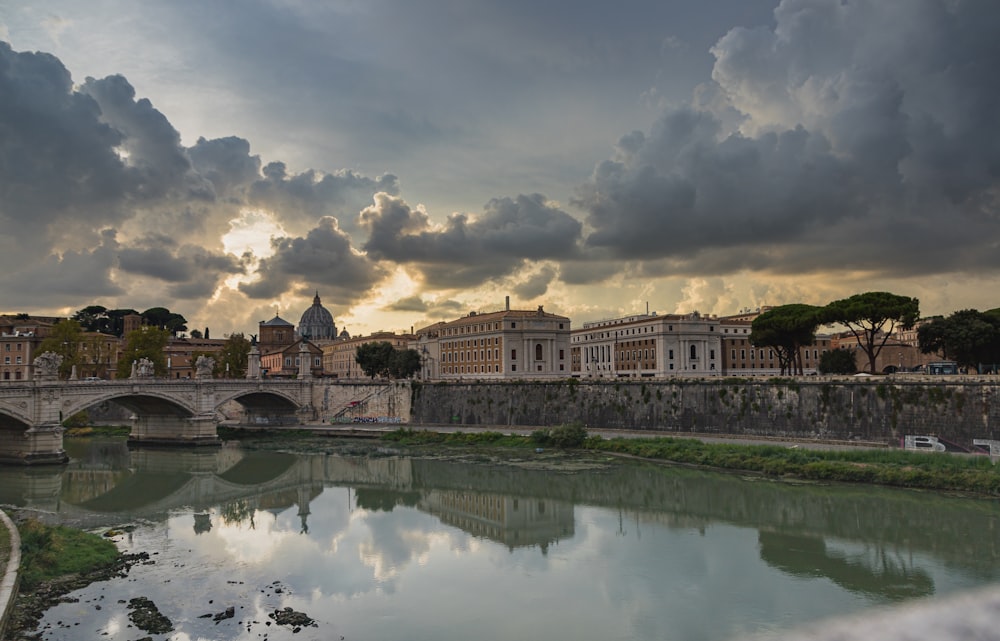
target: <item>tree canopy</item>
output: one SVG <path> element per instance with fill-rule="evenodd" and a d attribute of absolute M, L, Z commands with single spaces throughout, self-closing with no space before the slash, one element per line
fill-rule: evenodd
<path fill-rule="evenodd" d="M 41 342 L 38 349 L 38 353 L 53 352 L 63 357 L 58 372 L 60 378 L 68 378 L 74 366 L 80 366 L 83 362 L 82 356 L 83 334 L 80 324 L 76 320 L 70 319 L 64 319 L 53 325 L 50 335 Z"/>
<path fill-rule="evenodd" d="M 816 329 L 820 323 L 820 308 L 804 304 L 791 304 L 771 308 L 753 320 L 749 339 L 752 345 L 772 348 L 778 356 L 781 373 L 803 374 L 800 348 L 814 342 Z"/>
<path fill-rule="evenodd" d="M 92 305 L 78 311 L 71 317 L 78 322 L 83 330 L 89 332 L 98 332 L 120 337 L 124 334 L 124 317 L 133 314 L 139 314 L 136 310 L 128 308 L 109 310 L 101 305 Z"/>
<path fill-rule="evenodd" d="M 218 378 L 246 378 L 248 363 L 248 358 L 251 348 L 251 342 L 241 333 L 235 333 L 230 335 L 223 346 L 222 350 L 213 356 L 215 360 L 214 376 Z"/>
<path fill-rule="evenodd" d="M 822 324 L 840 324 L 845 326 L 855 337 L 869 359 L 869 372 L 874 374 L 878 355 L 892 333 L 896 328 L 907 329 L 914 327 L 919 315 L 919 299 L 884 292 L 867 292 L 832 302 L 822 309 L 821 320 Z"/>
<path fill-rule="evenodd" d="M 165 348 L 171 335 L 167 330 L 147 325 L 129 333 L 125 338 L 125 345 L 118 359 L 116 378 L 125 379 L 131 375 L 132 364 L 144 358 L 148 359 L 153 363 L 155 376 L 163 376 L 167 375 Z"/>
<path fill-rule="evenodd" d="M 950 317 L 936 317 L 920 325 L 917 330 L 918 342 L 922 353 L 939 353 L 945 358 L 956 361 L 960 366 L 978 369 L 982 365 L 992 366 L 1000 362 L 1000 316 L 995 310 L 980 312 L 974 309 L 956 311 Z"/>
<path fill-rule="evenodd" d="M 849 375 L 857 373 L 857 368 L 853 350 L 840 349 L 826 350 L 821 354 L 818 365 L 819 374 L 833 374 Z"/>
<path fill-rule="evenodd" d="M 182 332 L 187 331 L 186 320 L 182 315 L 172 312 L 168 309 L 163 307 L 154 307 L 146 310 L 141 314 L 144 324 L 154 326 L 168 331 L 172 336 L 176 336 L 178 332 Z"/>
<path fill-rule="evenodd" d="M 361 368 L 364 373 L 372 378 L 378 377 L 389 378 L 407 378 L 412 376 L 420 370 L 421 362 L 419 353 L 412 349 L 402 350 L 397 350 L 387 340 L 361 344 L 356 351 L 355 360 Z"/>

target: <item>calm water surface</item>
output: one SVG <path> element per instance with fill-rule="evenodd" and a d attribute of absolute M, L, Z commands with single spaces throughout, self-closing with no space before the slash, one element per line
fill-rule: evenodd
<path fill-rule="evenodd" d="M 72 595 L 80 600 L 51 608 L 39 628 L 43 639 L 135 640 L 147 635 L 130 624 L 126 603 L 132 596 L 148 596 L 173 623 L 175 630 L 154 639 L 523 640 L 717 640 L 773 632 L 908 599 L 940 596 L 1000 579 L 1000 508 L 995 502 L 854 486 L 802 486 L 664 466 L 618 463 L 586 469 L 542 470 L 530 460 L 519 466 L 406 458 L 386 451 L 375 457 L 329 453 L 305 455 L 245 450 L 234 444 L 210 451 L 129 450 L 122 441 L 66 440 L 73 461 L 65 469 L 0 469 L 0 502 L 97 531 L 128 522 L 138 527 L 115 539 L 122 551 L 150 553 L 154 563 L 134 567 L 126 578 L 94 584 Z M 296 633 L 268 617 L 285 607 L 307 614 L 317 623 Z M 216 622 L 211 616 L 233 606 L 236 616 Z"/>

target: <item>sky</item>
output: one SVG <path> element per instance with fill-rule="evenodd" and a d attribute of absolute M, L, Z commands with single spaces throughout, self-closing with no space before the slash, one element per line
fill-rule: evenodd
<path fill-rule="evenodd" d="M 785 303 L 823 304 L 869 290 L 918 297 L 923 315 L 996 308 L 1000 269 L 1000 7 L 995 0 L 629 0 L 601 3 L 564 0 L 245 0 L 238 2 L 95 0 L 1 0 L 0 22 L 0 312 L 66 315 L 89 305 L 123 308 L 167 307 L 217 338 L 237 331 L 256 335 L 258 323 L 278 315 L 296 324 L 316 293 L 347 332 L 404 331 L 475 312 L 537 308 L 571 317 L 572 324 L 644 312 L 725 314 Z"/>

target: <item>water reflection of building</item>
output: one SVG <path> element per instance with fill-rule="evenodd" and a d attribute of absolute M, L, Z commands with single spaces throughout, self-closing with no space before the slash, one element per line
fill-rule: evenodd
<path fill-rule="evenodd" d="M 473 535 L 490 539 L 502 543 L 512 550 L 516 547 L 539 546 L 544 552 L 550 543 L 573 536 L 574 530 L 574 512 L 572 503 L 543 498 L 519 497 L 461 491 L 431 490 L 425 493 L 417 507 L 436 516 L 444 523 L 457 527 Z"/>

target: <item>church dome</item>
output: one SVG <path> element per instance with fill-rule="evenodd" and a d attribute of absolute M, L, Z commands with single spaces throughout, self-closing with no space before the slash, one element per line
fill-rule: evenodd
<path fill-rule="evenodd" d="M 336 339 L 337 331 L 332 314 L 322 305 L 317 291 L 312 306 L 303 313 L 298 326 L 298 333 L 303 338 L 311 340 Z"/>

